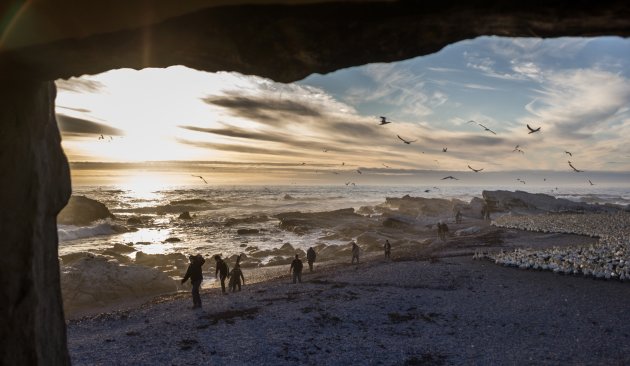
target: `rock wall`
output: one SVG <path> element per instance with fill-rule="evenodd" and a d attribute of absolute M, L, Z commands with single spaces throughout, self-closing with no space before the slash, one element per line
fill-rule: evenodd
<path fill-rule="evenodd" d="M 22 82 L 17 83 L 1 82 L 0 87 L 0 170 L 2 174 L 0 186 L 0 237 L 2 241 L 0 259 L 0 365 L 70 364 L 66 344 L 66 334 L 59 280 L 58 247 L 56 217 L 69 198 L 71 190 L 68 163 L 62 150 L 54 112 L 56 90 L 53 82 L 34 83 Z"/>

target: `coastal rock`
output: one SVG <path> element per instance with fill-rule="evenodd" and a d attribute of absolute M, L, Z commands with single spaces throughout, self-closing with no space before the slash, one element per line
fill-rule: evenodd
<path fill-rule="evenodd" d="M 253 215 L 255 216 L 250 216 L 242 218 L 229 218 L 225 220 L 224 224 L 227 228 L 228 227 L 241 224 L 250 224 L 269 221 L 267 220 L 271 219 L 268 216 L 264 215 Z"/>
<path fill-rule="evenodd" d="M 453 216 L 453 210 L 455 206 L 460 207 L 465 207 L 469 204 L 460 200 L 454 199 L 450 200 L 446 199 L 417 197 L 413 197 L 406 195 L 401 198 L 397 198 L 387 197 L 385 204 L 390 207 L 396 209 L 399 214 L 417 217 L 423 216 L 444 218 Z"/>
<path fill-rule="evenodd" d="M 68 203 L 57 216 L 57 221 L 59 224 L 72 225 L 87 225 L 97 220 L 111 218 L 111 219 L 115 218 L 114 216 L 103 203 L 83 196 L 71 196 L 71 197 Z"/>
<path fill-rule="evenodd" d="M 621 211 L 620 207 L 609 205 L 593 205 L 586 203 L 567 200 L 540 193 L 535 194 L 522 191 L 506 191 L 502 190 L 492 191 L 487 191 L 484 190 L 481 194 L 493 212 L 511 212 L 521 214 L 526 214 L 548 212 L 612 212 Z"/>
<path fill-rule="evenodd" d="M 280 220 L 279 227 L 282 229 L 294 232 L 298 234 L 302 234 L 310 231 L 316 228 L 332 228 L 344 224 L 355 225 L 364 225 L 368 219 L 361 215 L 356 214 L 353 208 L 348 208 L 331 211 L 310 213 L 294 212 L 281 213 L 274 216 Z"/>
<path fill-rule="evenodd" d="M 69 313 L 86 308 L 92 308 L 96 306 L 106 306 L 125 299 L 136 299 L 151 295 L 156 295 L 177 291 L 177 286 L 175 281 L 159 270 L 135 265 L 121 265 L 102 256 L 85 256 L 71 265 L 62 267 L 61 278 L 61 286 L 64 303 L 64 310 Z"/>
<path fill-rule="evenodd" d="M 187 211 L 183 212 L 177 217 L 180 219 L 182 219 L 189 220 L 193 218 L 191 217 L 189 212 Z"/>
<path fill-rule="evenodd" d="M 185 269 L 189 262 L 187 258 L 184 254 L 180 253 L 158 254 L 147 254 L 140 251 L 135 254 L 135 260 L 136 264 L 144 265 L 151 267 L 170 267 L 183 268 Z"/>
<path fill-rule="evenodd" d="M 165 238 L 164 242 L 169 243 L 181 242 L 181 239 L 180 239 L 176 237 L 170 237 L 166 239 Z"/>
<path fill-rule="evenodd" d="M 258 229 L 252 229 L 246 228 L 242 228 L 237 230 L 237 234 L 240 235 L 250 235 L 257 234 L 261 231 Z"/>
<path fill-rule="evenodd" d="M 128 225 L 139 225 L 143 224 L 143 222 L 141 218 L 136 216 L 132 216 L 134 217 L 129 217 L 126 222 L 127 222 Z"/>
<path fill-rule="evenodd" d="M 207 200 L 203 199 L 186 199 L 184 200 L 174 200 L 169 203 L 172 205 L 195 205 L 204 204 L 208 202 Z"/>

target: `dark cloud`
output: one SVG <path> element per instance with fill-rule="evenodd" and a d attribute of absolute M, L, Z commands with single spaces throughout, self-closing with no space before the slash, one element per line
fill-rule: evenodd
<path fill-rule="evenodd" d="M 230 110 L 232 115 L 254 120 L 258 121 L 273 122 L 277 122 L 272 124 L 277 125 L 284 124 L 280 118 L 285 119 L 290 116 L 301 117 L 321 117 L 321 112 L 307 104 L 284 99 L 258 98 L 236 95 L 228 95 L 220 97 L 207 97 L 202 99 L 205 103 L 226 108 Z"/>
<path fill-rule="evenodd" d="M 63 90 L 79 93 L 97 93 L 105 88 L 104 84 L 98 81 L 81 78 L 72 78 L 68 80 L 61 79 L 54 81 L 58 89 Z"/>
<path fill-rule="evenodd" d="M 284 144 L 296 148 L 319 150 L 332 149 L 333 141 L 323 143 L 323 142 L 304 140 L 294 137 L 296 136 L 281 133 L 271 132 L 255 132 L 235 127 L 223 128 L 206 128 L 191 126 L 180 126 L 178 127 L 192 131 L 214 134 L 222 136 L 233 137 L 259 141 L 275 142 Z M 334 146 L 334 151 L 340 153 L 349 152 L 353 152 L 353 150 Z"/>
<path fill-rule="evenodd" d="M 76 136 L 93 134 L 100 135 L 100 134 L 112 136 L 121 136 L 125 134 L 122 130 L 111 127 L 104 124 L 88 120 L 68 116 L 61 114 L 56 114 L 57 120 L 59 128 L 64 135 L 74 135 Z"/>
<path fill-rule="evenodd" d="M 312 154 L 307 154 L 302 152 L 273 149 L 268 149 L 256 147 L 248 145 L 224 144 L 205 142 L 193 141 L 182 139 L 177 139 L 178 142 L 186 145 L 216 150 L 232 152 L 262 155 L 285 156 L 309 156 Z"/>

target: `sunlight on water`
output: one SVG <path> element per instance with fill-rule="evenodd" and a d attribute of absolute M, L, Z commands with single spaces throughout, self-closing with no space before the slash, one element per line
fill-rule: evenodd
<path fill-rule="evenodd" d="M 158 253 L 164 253 L 164 248 L 172 248 L 172 244 L 162 244 L 171 234 L 171 229 L 140 228 L 138 231 L 120 234 L 117 238 L 123 242 L 142 243 L 149 243 L 151 244 L 142 245 L 142 252 L 153 254 Z M 150 247 L 155 247 L 155 252 L 150 252 L 148 251 Z M 163 248 L 160 250 L 156 248 Z"/>

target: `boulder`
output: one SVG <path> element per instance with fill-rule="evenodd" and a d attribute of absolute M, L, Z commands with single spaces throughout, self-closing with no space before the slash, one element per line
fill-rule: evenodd
<path fill-rule="evenodd" d="M 191 217 L 189 212 L 187 211 L 185 211 L 181 213 L 178 218 L 181 219 L 189 220 L 193 218 Z"/>
<path fill-rule="evenodd" d="M 482 195 L 490 208 L 492 212 L 510 212 L 522 214 L 540 213 L 547 212 L 614 212 L 622 209 L 616 206 L 593 205 L 582 202 L 576 202 L 565 199 L 557 198 L 550 195 L 539 193 L 536 194 L 522 191 L 504 191 L 506 190 L 488 191 L 483 190 Z"/>
<path fill-rule="evenodd" d="M 237 234 L 240 235 L 250 235 L 257 234 L 261 231 L 258 229 L 254 229 L 242 228 L 237 230 Z"/>
<path fill-rule="evenodd" d="M 111 219 L 115 218 L 114 216 L 103 203 L 83 196 L 71 196 L 71 197 L 67 204 L 57 216 L 57 221 L 59 224 L 83 226 L 88 225 L 96 220 L 107 219 Z"/>

